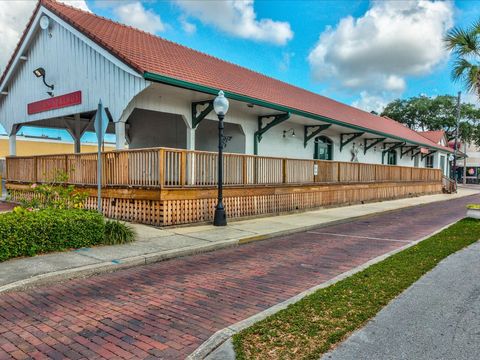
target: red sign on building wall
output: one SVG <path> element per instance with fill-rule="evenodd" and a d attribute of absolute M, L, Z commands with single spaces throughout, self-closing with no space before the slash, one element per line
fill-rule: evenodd
<path fill-rule="evenodd" d="M 82 100 L 81 91 L 77 91 L 71 93 L 31 103 L 27 104 L 27 112 L 29 115 L 47 111 L 66 107 L 81 104 Z"/>

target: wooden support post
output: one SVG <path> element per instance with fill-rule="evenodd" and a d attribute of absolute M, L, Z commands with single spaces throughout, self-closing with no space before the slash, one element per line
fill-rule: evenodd
<path fill-rule="evenodd" d="M 164 163 L 165 159 L 164 158 L 165 151 L 164 149 L 160 149 L 159 151 L 158 158 L 159 163 L 158 167 L 159 175 L 159 185 L 161 189 L 165 184 L 164 183 Z"/>
<path fill-rule="evenodd" d="M 181 165 L 180 172 L 181 170 L 180 177 L 180 185 L 182 186 L 186 185 L 186 153 L 187 152 L 183 151 L 181 153 L 181 162 L 180 167 Z"/>
<path fill-rule="evenodd" d="M 286 183 L 287 181 L 287 159 L 282 159 L 282 183 Z"/>
<path fill-rule="evenodd" d="M 65 173 L 67 177 L 67 182 L 69 181 L 70 177 L 68 166 L 68 155 L 65 155 L 64 158 L 65 165 L 64 167 L 65 169 Z"/>
<path fill-rule="evenodd" d="M 242 158 L 242 179 L 243 185 L 247 185 L 248 180 L 247 171 L 247 156 L 244 155 Z"/>
<path fill-rule="evenodd" d="M 33 181 L 36 182 L 38 181 L 37 170 L 37 157 L 34 157 L 33 175 Z M 8 178 L 8 166 L 7 168 L 7 180 Z"/>

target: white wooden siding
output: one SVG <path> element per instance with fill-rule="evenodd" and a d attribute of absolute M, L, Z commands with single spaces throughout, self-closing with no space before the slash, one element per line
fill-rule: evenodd
<path fill-rule="evenodd" d="M 0 123 L 8 130 L 15 124 L 64 116 L 77 113 L 95 110 L 100 98 L 105 106 L 109 108 L 114 120 L 118 120 L 122 112 L 132 98 L 146 87 L 147 83 L 140 74 L 136 76 L 125 71 L 90 46 L 82 39 L 70 31 L 65 24 L 51 20 L 53 24 L 51 31 L 43 31 L 37 26 L 26 54 L 29 60 L 20 63 L 8 86 L 8 96 L 0 96 Z M 27 115 L 27 104 L 36 101 L 48 98 L 48 89 L 43 83 L 41 79 L 34 76 L 33 70 L 42 66 L 46 72 L 46 82 L 55 85 L 54 94 L 57 96 L 80 90 L 82 91 L 82 104 L 31 115 Z"/>

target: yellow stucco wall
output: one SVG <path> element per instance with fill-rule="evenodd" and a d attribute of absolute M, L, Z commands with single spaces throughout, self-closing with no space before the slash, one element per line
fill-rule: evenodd
<path fill-rule="evenodd" d="M 27 139 L 27 140 L 17 137 L 16 148 L 17 156 L 41 155 L 52 154 L 74 153 L 74 147 L 73 143 L 57 142 L 51 140 L 33 139 Z M 0 158 L 3 158 L 9 155 L 9 143 L 8 138 L 0 138 Z M 81 144 L 81 152 L 97 152 L 97 145 L 90 145 Z M 105 151 L 114 150 L 114 145 L 105 145 Z"/>

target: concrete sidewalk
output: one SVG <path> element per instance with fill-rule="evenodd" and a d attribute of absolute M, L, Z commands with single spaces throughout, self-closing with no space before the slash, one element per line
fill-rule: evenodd
<path fill-rule="evenodd" d="M 450 256 L 394 300 L 363 328 L 352 335 L 335 350 L 322 356 L 322 360 L 389 359 L 395 360 L 406 359 L 428 360 L 433 359 L 450 359 L 463 360 L 478 359 L 480 352 L 480 285 L 478 281 L 480 277 L 480 244 L 478 242 L 463 250 Z"/>
<path fill-rule="evenodd" d="M 151 263 L 171 258 L 219 249 L 244 243 L 307 230 L 318 227 L 351 220 L 358 217 L 366 216 L 423 204 L 454 199 L 479 193 L 479 189 L 459 189 L 458 194 L 441 194 L 358 205 L 305 212 L 300 213 L 239 221 L 231 221 L 227 227 L 215 227 L 208 225 L 161 229 L 142 225 L 134 224 L 138 239 L 132 244 L 86 248 L 65 252 L 42 255 L 30 258 L 14 259 L 0 263 L 0 292 L 76 277 L 87 276 L 92 274 L 117 270 L 122 268 Z"/>

